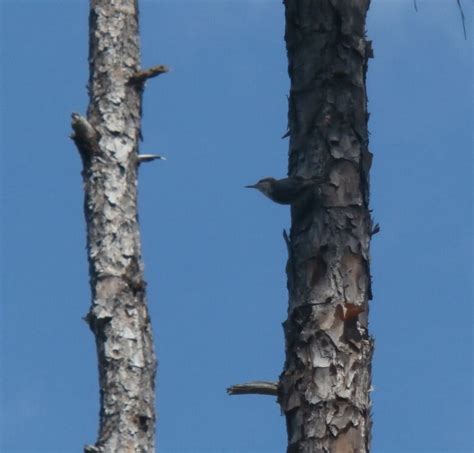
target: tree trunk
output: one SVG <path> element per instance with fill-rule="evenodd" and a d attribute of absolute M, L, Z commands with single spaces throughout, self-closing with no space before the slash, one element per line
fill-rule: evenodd
<path fill-rule="evenodd" d="M 368 332 L 368 302 L 371 298 L 371 281 L 369 267 L 369 245 L 372 229 L 369 207 L 368 174 L 372 156 L 368 149 L 367 106 L 365 79 L 368 58 L 372 56 L 370 42 L 365 40 L 365 19 L 370 0 L 285 0 L 286 16 L 286 39 L 291 85 L 289 101 L 289 176 L 325 179 L 310 199 L 292 206 L 291 234 L 287 241 L 289 256 L 287 267 L 289 298 L 288 318 L 284 325 L 286 344 L 286 359 L 283 373 L 280 377 L 279 400 L 286 417 L 288 434 L 288 452 L 302 452 L 361 453 L 369 451 L 371 421 L 370 411 L 371 359 L 374 344 Z"/>
<path fill-rule="evenodd" d="M 101 399 L 99 436 L 95 446 L 85 446 L 85 452 L 154 452 L 155 412 L 154 384 L 156 365 L 150 321 L 146 303 L 137 209 L 138 142 L 140 135 L 142 81 L 139 76 L 140 51 L 137 0 L 90 0 L 90 48 L 89 52 L 90 72 L 89 89 L 90 101 L 86 119 L 77 114 L 72 115 L 73 138 L 82 156 L 85 197 L 85 215 L 87 226 L 87 243 L 92 294 L 91 308 L 86 318 L 95 336 L 98 355 Z"/>

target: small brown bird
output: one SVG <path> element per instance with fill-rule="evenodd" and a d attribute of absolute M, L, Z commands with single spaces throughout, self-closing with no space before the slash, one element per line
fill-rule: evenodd
<path fill-rule="evenodd" d="M 297 176 L 277 180 L 274 178 L 269 177 L 259 180 L 256 184 L 245 186 L 247 188 L 254 188 L 258 190 L 268 198 L 277 203 L 286 205 L 291 204 L 299 199 L 300 196 L 308 189 L 322 183 L 321 179 L 315 178 L 311 179 L 307 179 Z"/>

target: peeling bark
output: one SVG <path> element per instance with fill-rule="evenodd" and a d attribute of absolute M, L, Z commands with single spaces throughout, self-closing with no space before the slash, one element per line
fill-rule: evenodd
<path fill-rule="evenodd" d="M 130 83 L 131 79 L 140 73 L 140 51 L 137 0 L 90 0 L 90 45 L 89 54 L 90 72 L 89 89 L 90 101 L 86 118 L 73 114 L 72 125 L 74 132 L 72 136 L 82 156 L 85 197 L 85 215 L 87 226 L 87 244 L 92 294 L 92 303 L 86 319 L 95 336 L 98 356 L 100 384 L 100 425 L 98 439 L 95 446 L 85 446 L 85 452 L 154 452 L 155 414 L 154 403 L 155 399 L 154 386 L 156 362 L 146 301 L 137 210 L 137 187 L 138 145 L 140 134 L 142 84 Z"/>
<path fill-rule="evenodd" d="M 368 119 L 365 80 L 368 58 L 372 57 L 371 44 L 365 38 L 365 19 L 370 0 L 285 0 L 286 16 L 286 39 L 291 85 L 289 103 L 289 177 L 323 178 L 324 182 L 317 197 L 310 204 L 292 205 L 292 224 L 290 236 L 285 238 L 289 252 L 287 270 L 289 297 L 288 319 L 284 324 L 286 343 L 286 360 L 279 387 L 279 401 L 287 420 L 288 452 L 363 453 L 369 451 L 371 422 L 370 409 L 371 362 L 373 342 L 368 332 L 368 302 L 371 298 L 369 262 L 369 242 L 373 230 L 369 209 L 369 172 L 372 156 L 368 149 Z"/>

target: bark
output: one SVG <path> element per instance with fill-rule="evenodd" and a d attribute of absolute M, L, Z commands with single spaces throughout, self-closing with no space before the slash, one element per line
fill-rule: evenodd
<path fill-rule="evenodd" d="M 369 451 L 371 421 L 370 410 L 371 360 L 374 343 L 368 332 L 368 302 L 371 297 L 369 262 L 369 245 L 372 227 L 369 209 L 369 172 L 371 157 L 368 147 L 368 119 L 365 80 L 367 61 L 372 55 L 370 42 L 365 39 L 365 19 L 370 0 L 285 0 L 286 16 L 286 39 L 291 85 L 289 103 L 289 177 L 322 178 L 324 182 L 307 201 L 292 206 L 292 223 L 290 236 L 287 241 L 289 256 L 287 267 L 289 298 L 288 318 L 284 325 L 286 344 L 286 360 L 279 387 L 279 401 L 287 419 L 288 452 L 302 452 L 361 453 Z"/>
<path fill-rule="evenodd" d="M 100 425 L 98 439 L 95 446 L 85 446 L 85 452 L 154 452 L 155 413 L 154 406 L 155 399 L 154 385 L 156 362 L 146 301 L 137 210 L 137 175 L 143 81 L 134 79 L 142 74 L 139 70 L 140 55 L 137 0 L 90 0 L 90 47 L 89 52 L 90 72 L 89 89 L 90 101 L 86 118 L 73 114 L 73 138 L 81 154 L 85 195 L 85 215 L 87 226 L 87 244 L 92 295 L 92 303 L 86 319 L 95 336 L 98 357 L 100 385 Z"/>

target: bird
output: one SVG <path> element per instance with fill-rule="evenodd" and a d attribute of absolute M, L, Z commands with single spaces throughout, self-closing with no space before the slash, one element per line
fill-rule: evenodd
<path fill-rule="evenodd" d="M 260 180 L 255 184 L 245 186 L 245 188 L 252 188 L 256 189 L 275 203 L 286 205 L 294 204 L 309 188 L 313 188 L 321 183 L 323 179 L 317 178 L 306 179 L 298 176 L 280 179 L 276 179 L 271 177 L 267 177 Z"/>

